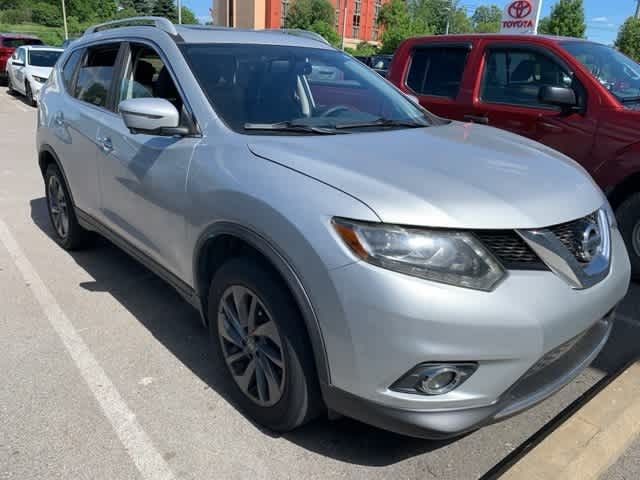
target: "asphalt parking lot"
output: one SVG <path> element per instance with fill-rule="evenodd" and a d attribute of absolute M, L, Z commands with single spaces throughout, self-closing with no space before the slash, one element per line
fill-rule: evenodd
<path fill-rule="evenodd" d="M 184 479 L 305 478 L 477 479 L 597 381 L 640 352 L 640 285 L 633 285 L 619 309 L 619 316 L 609 343 L 591 367 L 558 394 L 524 414 L 453 441 L 437 442 L 406 438 L 346 419 L 332 421 L 321 419 L 290 434 L 278 436 L 252 425 L 230 402 L 221 377 L 223 371 L 210 357 L 207 336 L 196 312 L 167 285 L 106 241 L 98 241 L 93 249 L 70 254 L 58 248 L 53 241 L 34 144 L 36 110 L 0 88 L 0 373 L 0 479 Z M 630 453 L 629 465 L 637 465 L 637 457 Z"/>

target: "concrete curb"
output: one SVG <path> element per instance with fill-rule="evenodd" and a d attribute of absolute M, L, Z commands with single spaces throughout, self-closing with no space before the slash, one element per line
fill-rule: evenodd
<path fill-rule="evenodd" d="M 580 409 L 569 419 L 500 477 L 503 480 L 545 480 L 556 479 L 595 480 L 622 455 L 631 442 L 640 435 L 640 362 L 635 362 L 616 379 Z"/>

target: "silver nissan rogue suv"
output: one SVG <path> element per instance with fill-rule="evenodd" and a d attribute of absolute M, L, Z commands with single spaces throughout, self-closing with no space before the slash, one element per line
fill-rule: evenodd
<path fill-rule="evenodd" d="M 137 18 L 92 27 L 64 53 L 43 89 L 38 114 L 37 147 L 55 239 L 65 249 L 80 248 L 93 231 L 102 234 L 168 282 L 200 312 L 210 334 L 216 368 L 225 369 L 235 402 L 250 418 L 276 431 L 291 430 L 323 412 L 346 415 L 392 431 L 427 438 L 453 437 L 524 410 L 551 395 L 582 371 L 602 349 L 612 328 L 615 306 L 627 292 L 631 272 L 628 257 L 607 200 L 585 171 L 567 157 L 530 140 L 484 126 L 445 121 L 424 110 L 366 66 L 304 31 L 253 31 L 177 26 L 162 18 Z M 435 70 L 427 82 L 449 81 Z"/>

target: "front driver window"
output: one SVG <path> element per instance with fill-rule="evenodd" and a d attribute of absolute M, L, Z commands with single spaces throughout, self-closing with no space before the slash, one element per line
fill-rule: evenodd
<path fill-rule="evenodd" d="M 481 88 L 481 99 L 486 102 L 521 105 L 542 108 L 550 108 L 550 106 L 539 101 L 539 92 L 541 87 L 545 86 L 568 87 L 577 87 L 577 83 L 570 72 L 549 57 L 541 53 L 534 51 L 510 49 L 496 49 L 488 52 L 483 74 Z M 576 93 L 581 93 L 578 87 Z"/>
<path fill-rule="evenodd" d="M 173 104 L 180 112 L 182 108 L 182 100 L 169 71 L 156 51 L 146 46 L 131 44 L 131 50 L 130 61 L 125 74 L 120 92 L 120 101 L 135 98 L 164 98 Z"/>

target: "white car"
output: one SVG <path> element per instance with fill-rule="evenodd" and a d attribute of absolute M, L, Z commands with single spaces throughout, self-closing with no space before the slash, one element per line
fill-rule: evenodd
<path fill-rule="evenodd" d="M 36 106 L 40 89 L 44 84 L 48 78 L 58 58 L 64 50 L 60 48 L 41 46 L 32 46 L 26 45 L 17 48 L 12 56 L 7 62 L 6 70 L 7 68 L 8 88 L 10 93 L 17 92 L 26 96 L 31 105 Z"/>

